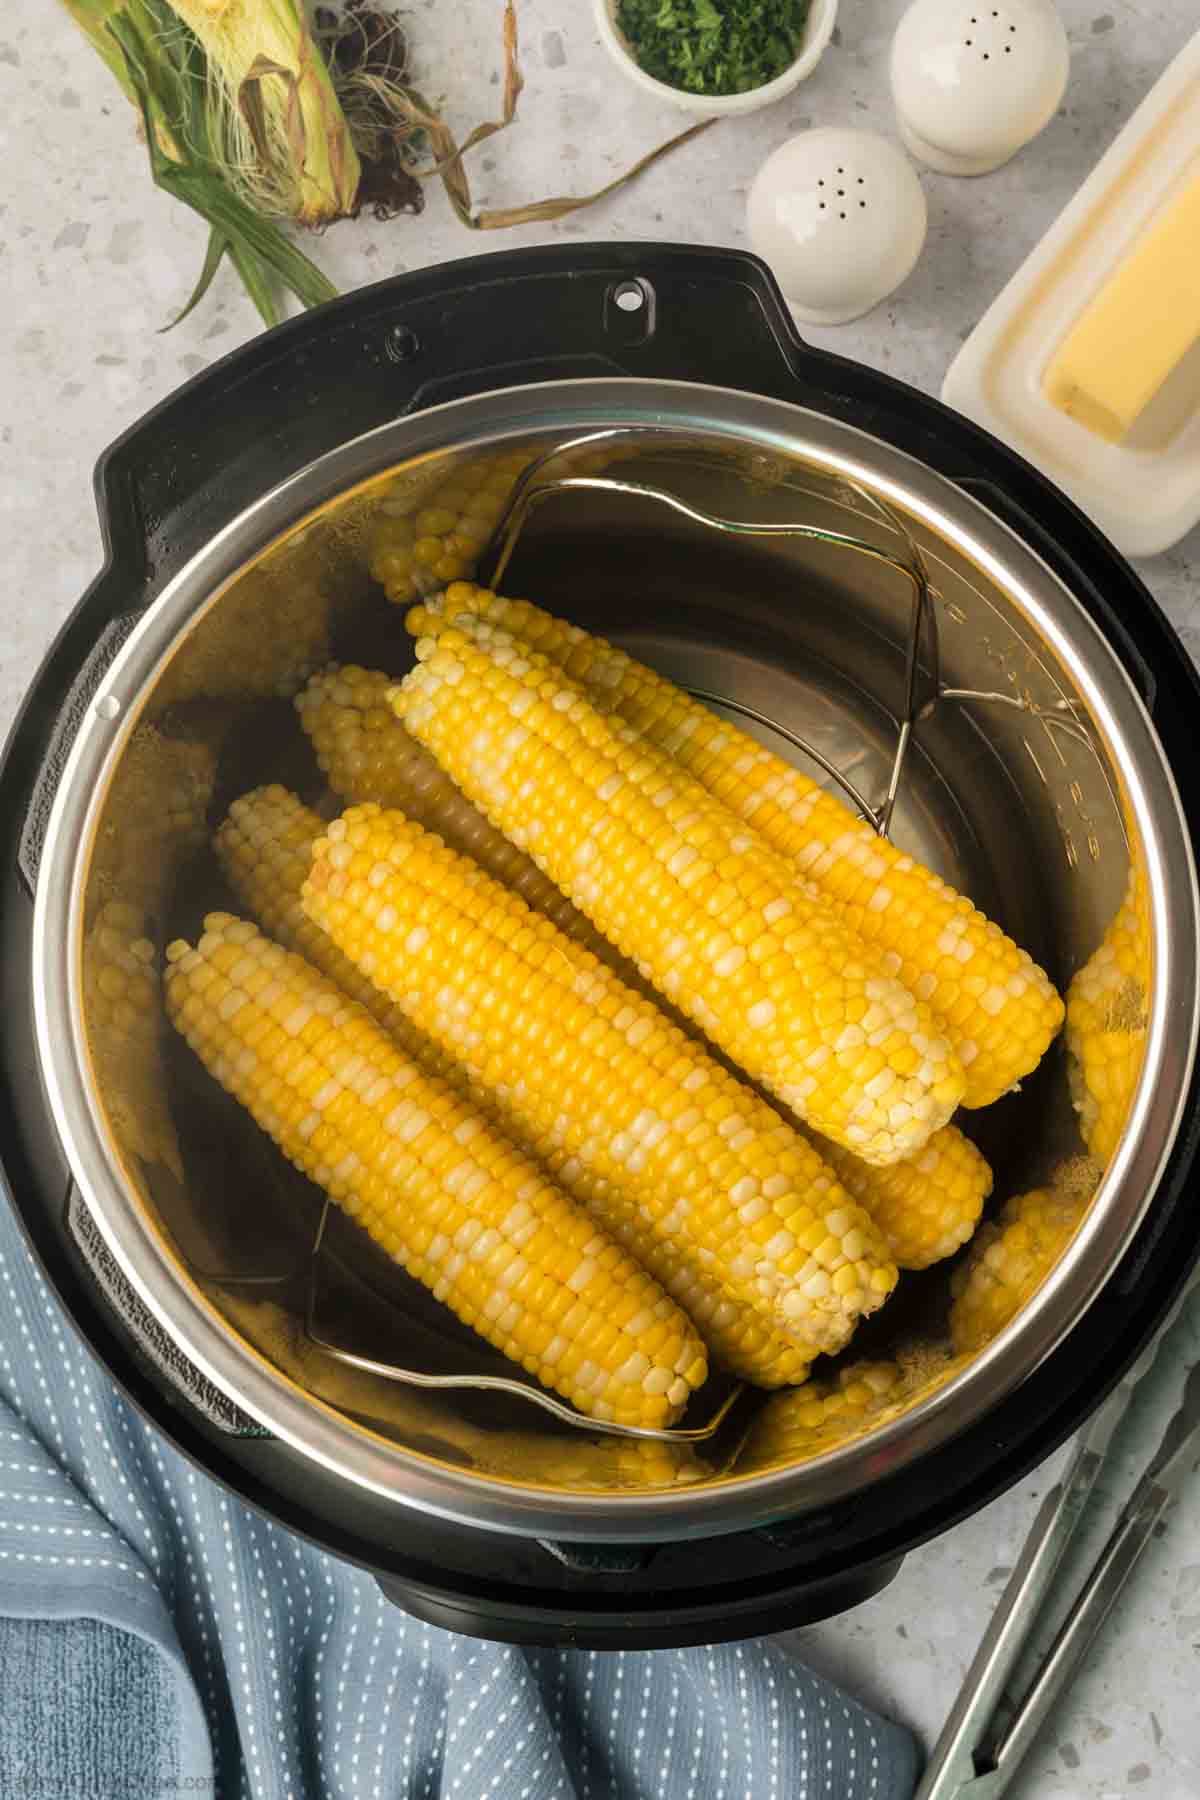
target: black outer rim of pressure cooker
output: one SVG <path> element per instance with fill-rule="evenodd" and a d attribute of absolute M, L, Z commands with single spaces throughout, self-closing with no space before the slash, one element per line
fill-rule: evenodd
<path fill-rule="evenodd" d="M 971 1514 L 1027 1474 L 1071 1434 L 1129 1367 L 1180 1291 L 1198 1254 L 1200 1212 L 1195 1203 L 1200 1077 L 1193 1076 L 1181 1127 L 1138 1234 L 1092 1307 L 1021 1387 L 949 1443 L 820 1516 L 756 1520 L 744 1531 L 653 1548 L 640 1568 L 574 1567 L 533 1541 L 436 1521 L 341 1485 L 339 1507 L 316 1509 L 313 1468 L 277 1439 L 228 1436 L 187 1404 L 146 1361 L 75 1253 L 62 1225 L 70 1178 L 38 1067 L 33 1026 L 32 905 L 20 844 L 71 691 L 112 620 L 140 611 L 238 506 L 341 441 L 426 404 L 519 383 L 616 373 L 734 387 L 811 407 L 882 438 L 968 489 L 1039 553 L 1101 626 L 1145 699 L 1176 776 L 1193 771 L 1200 682 L 1175 633 L 1134 571 L 1072 503 L 1011 450 L 929 397 L 883 374 L 803 345 L 766 267 L 742 253 L 634 243 L 549 247 L 474 258 L 374 285 L 262 336 L 188 383 L 112 445 L 96 472 L 107 565 L 53 642 L 13 725 L 0 769 L 0 821 L 10 845 L 0 876 L 0 1158 L 28 1244 L 67 1313 L 128 1400 L 190 1460 L 269 1518 L 377 1574 L 389 1596 L 421 1618 L 474 1635 L 593 1648 L 656 1647 L 760 1635 L 844 1610 L 887 1584 L 906 1552 Z M 653 286 L 653 330 L 613 343 L 596 297 L 633 278 Z M 1193 846 L 1200 846 L 1200 782 L 1179 781 Z M 379 1526 L 385 1505 L 405 1518 L 397 1543 Z M 389 355 L 400 331 L 409 353 Z"/>

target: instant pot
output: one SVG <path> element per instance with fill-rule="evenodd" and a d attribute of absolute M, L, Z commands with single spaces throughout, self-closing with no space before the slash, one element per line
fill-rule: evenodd
<path fill-rule="evenodd" d="M 422 1619 L 485 1637 L 606 1648 L 687 1644 L 775 1631 L 850 1607 L 888 1582 L 906 1551 L 976 1510 L 1048 1455 L 1106 1395 L 1166 1314 L 1196 1258 L 1197 785 L 1190 781 L 1200 694 L 1189 659 L 1137 576 L 1078 511 L 1019 458 L 935 401 L 880 373 L 804 346 L 764 265 L 734 252 L 636 245 L 549 248 L 476 258 L 378 284 L 264 335 L 179 390 L 107 451 L 96 476 L 106 563 L 51 648 L 14 726 L 0 779 L 8 846 L 0 892 L 0 1149 L 9 1190 L 36 1255 L 77 1328 L 129 1397 L 193 1461 L 272 1518 L 373 1571 L 387 1595 Z M 161 945 L 225 899 L 206 836 L 239 791 L 274 778 L 327 802 L 289 700 L 306 673 L 329 657 L 404 671 L 412 643 L 369 573 L 379 515 L 409 511 L 450 476 L 480 480 L 497 467 L 542 490 L 516 538 L 503 586 L 621 641 L 798 761 L 808 758 L 885 813 L 897 840 L 965 889 L 1048 969 L 1061 990 L 1097 947 L 1136 866 L 1147 892 L 1146 1017 L 1140 1079 L 1074 1241 L 1012 1324 L 945 1384 L 862 1437 L 795 1466 L 746 1467 L 714 1437 L 697 1480 L 511 1397 L 436 1381 L 495 1371 L 495 1359 L 333 1217 L 316 1246 L 321 1200 L 226 1103 L 157 1021 L 88 975 L 98 933 L 119 958 L 122 929 Z M 994 1163 L 997 1201 L 1084 1162 L 1061 1045 L 1018 1093 L 962 1121 Z M 884 1357 L 900 1339 L 945 1329 L 945 1265 L 908 1277 L 850 1352 Z M 426 1373 L 421 1385 L 389 1377 L 390 1365 Z"/>

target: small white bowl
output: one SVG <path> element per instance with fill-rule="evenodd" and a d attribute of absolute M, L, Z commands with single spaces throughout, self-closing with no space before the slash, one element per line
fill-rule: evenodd
<path fill-rule="evenodd" d="M 741 93 L 719 96 L 696 95 L 652 77 L 642 67 L 616 23 L 617 0 L 594 0 L 595 23 L 601 40 L 616 65 L 645 93 L 691 114 L 708 117 L 747 114 L 773 104 L 794 90 L 815 68 L 829 42 L 837 19 L 838 0 L 812 0 L 800 54 L 783 74 L 757 88 Z"/>

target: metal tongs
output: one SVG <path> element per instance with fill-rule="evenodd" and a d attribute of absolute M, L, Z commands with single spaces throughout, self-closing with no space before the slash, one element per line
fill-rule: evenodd
<path fill-rule="evenodd" d="M 1194 1277 L 1166 1326 L 1080 1434 L 1062 1476 L 1045 1497 L 930 1760 L 914 1800 L 995 1800 L 1009 1785 L 1059 1696 L 1081 1663 L 1163 1517 L 1177 1501 L 1200 1456 L 1200 1361 L 1190 1368 L 1181 1401 L 1146 1468 L 1121 1509 L 1107 1541 L 1080 1588 L 1029 1686 L 1021 1696 L 1008 1692 L 1009 1681 L 1048 1602 L 1055 1575 L 1079 1525 L 1136 1388 L 1151 1369 L 1186 1299 L 1198 1287 Z"/>

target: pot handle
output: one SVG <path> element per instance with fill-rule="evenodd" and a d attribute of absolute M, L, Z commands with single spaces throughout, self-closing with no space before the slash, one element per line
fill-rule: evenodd
<path fill-rule="evenodd" d="M 22 881 L 33 892 L 49 814 L 70 747 L 102 678 L 140 614 L 191 556 L 243 509 L 248 495 L 264 492 L 339 444 L 434 405 L 499 389 L 581 377 L 627 376 L 694 382 L 699 378 L 800 401 L 825 395 L 836 367 L 853 386 L 853 367 L 811 351 L 797 337 L 785 304 L 766 266 L 746 253 L 663 244 L 548 246 L 486 255 L 399 276 L 343 298 L 252 340 L 172 394 L 115 442 L 99 461 L 94 482 L 107 560 L 48 659 L 64 670 L 63 698 L 28 804 L 18 852 Z"/>
<path fill-rule="evenodd" d="M 559 1569 L 521 1584 L 507 1582 L 501 1574 L 486 1582 L 457 1581 L 453 1590 L 442 1582 L 436 1587 L 376 1568 L 374 1577 L 386 1599 L 425 1623 L 472 1637 L 515 1644 L 600 1651 L 671 1648 L 743 1640 L 813 1624 L 855 1608 L 886 1588 L 899 1572 L 901 1559 L 890 1559 L 826 1577 L 786 1566 L 765 1580 L 751 1577 L 713 1595 L 703 1585 L 668 1589 L 653 1586 L 643 1595 L 631 1569 L 604 1571 L 605 1579 L 595 1580 L 597 1571 Z M 720 1559 L 723 1540 L 712 1540 L 712 1553 Z M 498 1545 L 497 1569 L 507 1561 Z M 624 1585 L 615 1585 L 612 1574 L 624 1575 Z"/>
<path fill-rule="evenodd" d="M 846 388 L 848 405 L 866 406 L 854 365 L 809 349 L 797 335 L 785 302 L 765 264 L 743 252 L 656 243 L 547 245 L 489 254 L 407 273 L 355 292 L 260 335 L 176 390 L 108 449 L 96 469 L 97 499 L 110 556 L 130 588 L 154 592 L 257 495 L 284 481 L 318 457 L 395 420 L 445 401 L 563 379 L 620 376 L 726 385 L 803 402 Z"/>
<path fill-rule="evenodd" d="M 720 385 L 804 402 L 826 397 L 837 358 L 810 349 L 798 336 L 785 301 L 765 264 L 747 253 L 654 243 L 582 246 L 564 255 L 559 247 L 504 253 L 449 266 L 444 276 L 470 275 L 471 287 L 453 292 L 454 335 L 448 337 L 441 304 L 431 307 L 422 293 L 392 283 L 393 320 L 383 340 L 390 356 L 402 355 L 417 384 L 404 410 L 411 411 L 500 388 L 588 376 L 622 376 Z M 565 352 L 547 357 L 546 343 L 566 346 Z"/>

